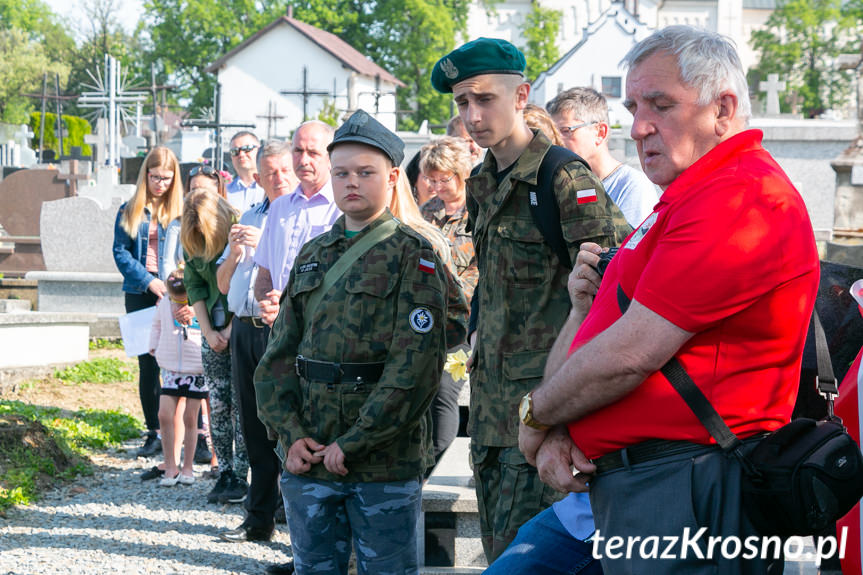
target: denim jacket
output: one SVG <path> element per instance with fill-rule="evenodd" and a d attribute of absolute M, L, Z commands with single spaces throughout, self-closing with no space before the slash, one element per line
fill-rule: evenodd
<path fill-rule="evenodd" d="M 116 266 L 123 277 L 123 291 L 137 294 L 146 292 L 149 284 L 155 277 L 146 270 L 146 261 L 148 246 L 148 236 L 150 217 L 149 209 L 144 209 L 143 216 L 135 238 L 130 237 L 121 224 L 122 215 L 127 203 L 120 206 L 115 223 L 113 253 Z M 159 277 L 164 281 L 170 271 L 176 267 L 167 270 L 169 258 L 164 257 L 164 246 L 166 235 L 166 229 L 159 223 L 158 228 L 158 243 Z"/>

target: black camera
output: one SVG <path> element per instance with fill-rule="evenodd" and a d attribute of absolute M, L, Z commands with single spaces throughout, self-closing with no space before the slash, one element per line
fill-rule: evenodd
<path fill-rule="evenodd" d="M 599 275 L 603 277 L 607 267 L 619 249 L 618 247 L 611 247 L 608 251 L 601 254 L 600 259 L 595 268 Z"/>

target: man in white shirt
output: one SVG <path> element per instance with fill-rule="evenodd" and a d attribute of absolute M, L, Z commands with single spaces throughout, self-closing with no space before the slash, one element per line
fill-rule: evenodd
<path fill-rule="evenodd" d="M 561 133 L 565 147 L 582 157 L 601 181 L 607 193 L 620 209 L 630 226 L 637 228 L 652 211 L 658 200 L 657 188 L 642 171 L 622 163 L 613 157 L 609 150 L 610 132 L 607 101 L 602 94 L 589 87 L 576 87 L 562 92 L 546 104 L 546 108 Z"/>
<path fill-rule="evenodd" d="M 230 204 L 238 210 L 241 214 L 247 211 L 253 205 L 261 202 L 264 198 L 264 189 L 256 183 L 255 176 L 257 169 L 256 161 L 260 143 L 254 133 L 247 131 L 239 131 L 232 137 L 229 149 L 233 166 L 237 176 L 226 186 L 227 198 Z"/>
<path fill-rule="evenodd" d="M 280 197 L 291 193 L 294 185 L 290 143 L 271 139 L 260 151 L 255 179 L 266 194 L 264 200 L 243 213 L 239 223 L 232 226 L 222 262 L 217 271 L 218 289 L 228 297 L 228 309 L 234 313 L 230 338 L 232 374 L 240 415 L 241 429 L 247 445 L 251 477 L 245 501 L 246 516 L 238 528 L 220 533 L 221 539 L 232 542 L 264 541 L 271 539 L 274 529 L 274 515 L 281 502 L 278 485 L 280 465 L 274 450 L 277 443 L 269 439 L 266 428 L 257 417 L 257 405 L 253 380 L 254 371 L 265 350 L 270 328 L 261 322 L 259 305 L 252 292 L 257 271 L 253 258 L 272 204 Z"/>
<path fill-rule="evenodd" d="M 330 165 L 327 147 L 332 140 L 334 131 L 332 127 L 322 122 L 314 120 L 303 123 L 295 132 L 292 142 L 292 156 L 293 170 L 301 183 L 293 192 L 274 201 L 254 258 L 258 271 L 254 289 L 255 296 L 260 305 L 262 321 L 271 326 L 278 312 L 281 293 L 287 284 L 294 261 L 300 249 L 307 241 L 329 230 L 341 213 L 334 202 L 330 176 Z"/>

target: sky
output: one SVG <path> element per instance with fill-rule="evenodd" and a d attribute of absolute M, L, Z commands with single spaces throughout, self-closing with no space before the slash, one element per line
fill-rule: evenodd
<path fill-rule="evenodd" d="M 77 39 L 88 31 L 88 23 L 85 10 L 85 0 L 41 0 L 46 4 L 57 14 L 68 18 L 71 23 Z M 143 0 L 114 0 L 117 7 L 117 17 L 122 26 L 129 32 L 133 31 L 142 12 Z"/>

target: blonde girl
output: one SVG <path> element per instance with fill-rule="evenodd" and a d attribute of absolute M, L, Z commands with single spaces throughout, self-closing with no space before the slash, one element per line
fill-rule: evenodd
<path fill-rule="evenodd" d="M 183 191 L 177 158 L 167 147 L 156 147 L 146 156 L 138 176 L 136 191 L 130 200 L 120 206 L 115 223 L 113 254 L 116 265 L 123 277 L 122 289 L 125 293 L 125 310 L 131 312 L 154 306 L 166 291 L 164 281 L 171 270 L 165 247 L 166 230 L 170 223 L 181 215 Z M 139 393 L 147 430 L 145 443 L 138 451 L 138 457 L 150 457 L 162 449 L 158 439 L 159 373 L 156 360 L 146 353 L 139 356 Z"/>

